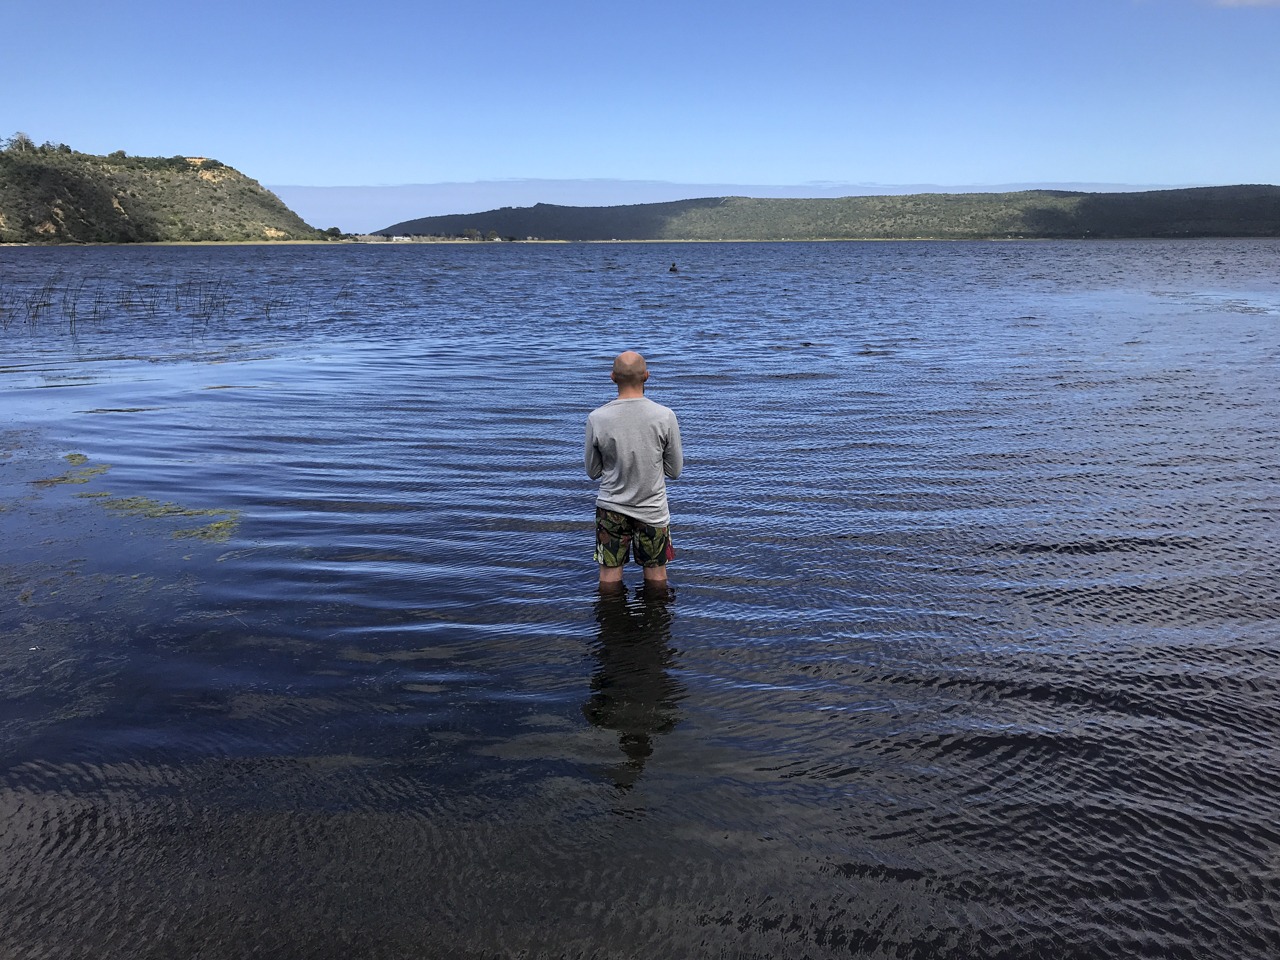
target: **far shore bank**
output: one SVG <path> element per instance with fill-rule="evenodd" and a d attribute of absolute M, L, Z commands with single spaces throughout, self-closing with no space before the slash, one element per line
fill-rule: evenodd
<path fill-rule="evenodd" d="M 1102 243 L 1138 241 L 1183 242 L 1194 240 L 1242 240 L 1275 241 L 1278 237 L 1196 235 L 1175 237 L 938 237 L 930 236 L 906 237 L 746 238 L 701 239 L 679 238 L 574 240 L 542 239 L 499 240 L 472 240 L 463 238 L 357 239 L 327 240 L 265 240 L 114 242 L 72 242 L 68 243 L 0 242 L 0 248 L 205 247 L 247 247 L 417 246 L 446 245 L 496 246 L 519 245 L 590 245 L 637 244 L 660 245 L 680 244 L 853 243 L 1022 243 L 1077 242 Z"/>

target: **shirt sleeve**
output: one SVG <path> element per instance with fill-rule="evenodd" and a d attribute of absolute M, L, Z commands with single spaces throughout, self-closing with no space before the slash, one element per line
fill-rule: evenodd
<path fill-rule="evenodd" d="M 584 460 L 586 472 L 589 478 L 594 480 L 600 478 L 603 473 L 603 461 L 595 441 L 594 430 L 592 420 L 588 417 L 586 425 Z"/>
<path fill-rule="evenodd" d="M 673 413 L 671 417 L 671 422 L 663 454 L 663 468 L 665 476 L 674 480 L 680 476 L 683 466 L 682 444 L 680 430 L 677 418 Z"/>

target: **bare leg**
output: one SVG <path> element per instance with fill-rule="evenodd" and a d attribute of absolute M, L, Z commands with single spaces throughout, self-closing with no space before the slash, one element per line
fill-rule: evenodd
<path fill-rule="evenodd" d="M 602 565 L 599 568 L 599 580 L 600 584 L 617 584 L 623 582 L 623 566 L 609 567 Z"/>
<path fill-rule="evenodd" d="M 645 581 L 653 583 L 666 583 L 667 579 L 666 565 L 663 566 L 645 567 L 643 571 Z"/>

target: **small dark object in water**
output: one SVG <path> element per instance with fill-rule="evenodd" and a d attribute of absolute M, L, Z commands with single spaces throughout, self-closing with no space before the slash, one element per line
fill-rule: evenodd
<path fill-rule="evenodd" d="M 673 273 L 678 273 L 679 271 L 676 263 L 672 263 L 670 267 L 668 272 Z"/>

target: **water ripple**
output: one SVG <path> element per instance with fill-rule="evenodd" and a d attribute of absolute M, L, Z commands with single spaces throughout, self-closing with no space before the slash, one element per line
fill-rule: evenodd
<path fill-rule="evenodd" d="M 1272 371 L 1280 354 L 1274 241 L 1095 244 L 332 245 L 318 248 L 25 248 L 0 251 L 2 338 L 0 633 L 0 954 L 7 956 L 564 957 L 1271 957 L 1280 938 L 1274 864 L 1280 851 L 1280 602 L 1276 602 L 1280 397 Z M 627 346 L 650 357 L 652 395 L 680 412 L 687 472 L 673 487 L 675 588 L 596 594 L 590 486 L 579 468 L 584 412 L 607 398 L 610 357 Z M 236 517 L 225 541 L 182 538 L 171 512 L 104 510 L 110 498 Z M 10 308 L 53 280 L 54 306 L 30 323 Z M 67 329 L 68 297 L 80 289 L 81 322 Z"/>

